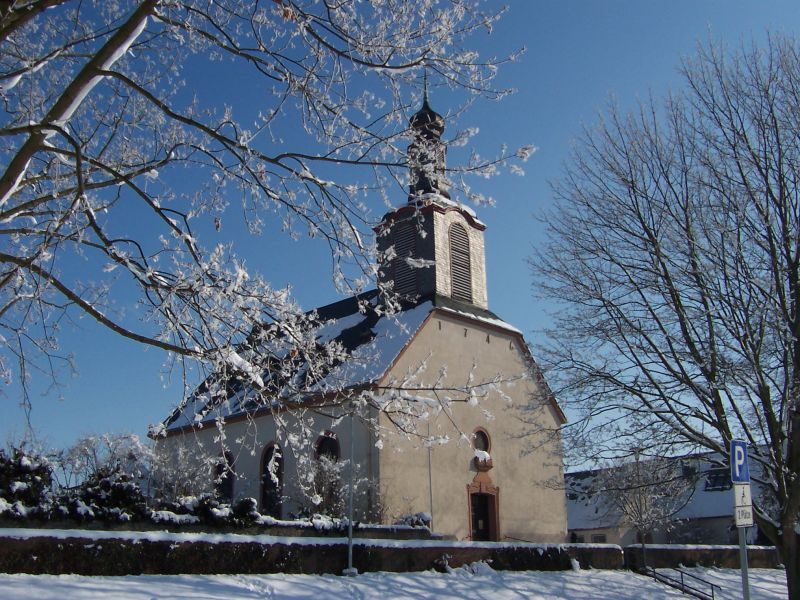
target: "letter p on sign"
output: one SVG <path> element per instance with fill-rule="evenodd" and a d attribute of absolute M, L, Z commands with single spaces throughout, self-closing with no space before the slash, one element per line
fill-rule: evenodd
<path fill-rule="evenodd" d="M 730 448 L 731 465 L 731 479 L 733 483 L 750 483 L 747 455 L 747 442 L 739 440 L 732 440 Z"/>

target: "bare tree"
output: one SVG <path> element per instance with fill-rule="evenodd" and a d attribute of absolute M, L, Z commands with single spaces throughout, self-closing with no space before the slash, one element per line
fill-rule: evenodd
<path fill-rule="evenodd" d="M 550 349 L 541 355 L 551 358 L 549 380 L 575 422 L 573 448 L 581 438 L 594 440 L 595 451 L 610 457 L 626 444 L 626 440 L 645 431 L 660 432 L 684 450 L 707 448 L 727 459 L 731 438 L 747 439 L 758 478 L 768 491 L 755 505 L 757 525 L 778 548 L 786 566 L 790 597 L 799 598 L 797 526 L 800 512 L 800 154 L 800 47 L 792 38 L 773 36 L 765 48 L 744 48 L 730 55 L 713 45 L 699 50 L 696 58 L 683 62 L 685 88 L 660 104 L 651 99 L 632 114 L 622 115 L 612 106 L 597 126 L 586 130 L 562 178 L 553 186 L 559 205 L 548 218 L 549 244 L 531 260 L 542 294 L 561 303 Z"/>
<path fill-rule="evenodd" d="M 695 483 L 691 478 L 685 477 L 682 471 L 682 463 L 679 459 L 658 457 L 642 457 L 639 452 L 635 452 L 633 461 L 617 463 L 599 472 L 593 483 L 594 491 L 601 495 L 608 510 L 620 515 L 622 521 L 635 529 L 638 540 L 642 545 L 642 566 L 646 566 L 646 546 L 648 537 L 657 531 L 669 531 L 673 526 L 677 515 L 691 499 Z"/>
<path fill-rule="evenodd" d="M 49 458 L 57 485 L 62 488 L 74 488 L 103 470 L 111 471 L 121 470 L 131 475 L 138 481 L 144 484 L 150 476 L 153 466 L 154 459 L 151 446 L 142 443 L 135 434 L 104 434 L 86 436 L 79 439 L 69 448 L 52 452 Z"/>
<path fill-rule="evenodd" d="M 212 373 L 226 370 L 258 387 L 264 385 L 257 373 L 268 371 L 279 358 L 267 351 L 245 357 L 236 349 L 267 322 L 305 359 L 336 360 L 314 344 L 313 326 L 283 289 L 274 289 L 262 275 L 248 271 L 225 237 L 201 243 L 223 227 L 233 201 L 242 203 L 238 218 L 255 235 L 269 227 L 324 239 L 330 247 L 334 281 L 343 292 L 361 291 L 375 274 L 374 245 L 361 235 L 373 225 L 365 198 L 386 199 L 393 183 L 406 181 L 407 116 L 419 101 L 423 68 L 432 84 L 467 90 L 473 95 L 498 98 L 506 92 L 490 87 L 494 71 L 505 59 L 482 59 L 466 45 L 471 34 L 491 27 L 500 14 L 481 11 L 470 1 L 373 2 L 308 0 L 146 0 L 132 1 L 16 0 L 0 6 L 0 95 L 3 105 L 0 141 L 3 169 L 0 173 L 0 371 L 7 382 L 16 381 L 26 395 L 31 377 L 53 377 L 70 362 L 69 350 L 59 346 L 59 329 L 65 320 L 84 315 L 125 338 L 167 351 L 171 357 L 196 359 Z M 224 86 L 209 83 L 231 69 L 261 96 L 258 109 L 220 100 Z M 496 160 L 475 159 L 447 176 L 456 183 L 469 170 L 491 175 L 506 156 L 503 152 Z"/>

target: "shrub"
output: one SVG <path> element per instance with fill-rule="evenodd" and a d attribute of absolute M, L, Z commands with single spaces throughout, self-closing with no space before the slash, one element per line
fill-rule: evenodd
<path fill-rule="evenodd" d="M 43 518 L 50 513 L 52 474 L 50 466 L 45 458 L 25 451 L 24 448 L 12 448 L 10 457 L 5 451 L 0 448 L 0 514 L 13 518 L 37 517 Z"/>
<path fill-rule="evenodd" d="M 243 498 L 233 504 L 232 509 L 233 520 L 236 525 L 245 526 L 249 526 L 258 522 L 261 518 L 261 516 L 257 509 L 257 502 L 254 498 L 249 497 Z"/>
<path fill-rule="evenodd" d="M 148 515 L 146 500 L 133 476 L 117 468 L 109 468 L 103 467 L 94 473 L 78 487 L 69 491 L 60 498 L 61 512 L 80 521 L 97 519 L 109 522 L 125 522 L 142 518 Z"/>
<path fill-rule="evenodd" d="M 425 512 L 420 512 L 410 515 L 405 515 L 399 518 L 394 524 L 399 525 L 417 527 L 426 527 L 430 528 L 431 521 L 432 519 L 430 514 Z"/>

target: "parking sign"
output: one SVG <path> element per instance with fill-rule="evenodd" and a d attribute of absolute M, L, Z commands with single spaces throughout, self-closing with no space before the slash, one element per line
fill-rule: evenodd
<path fill-rule="evenodd" d="M 731 479 L 732 483 L 750 483 L 747 455 L 747 442 L 740 440 L 731 440 L 730 445 L 730 457 Z"/>

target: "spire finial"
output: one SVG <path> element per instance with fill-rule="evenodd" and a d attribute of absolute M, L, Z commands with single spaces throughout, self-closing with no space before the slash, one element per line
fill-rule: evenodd
<path fill-rule="evenodd" d="M 410 118 L 409 125 L 413 132 L 414 140 L 408 148 L 409 165 L 411 172 L 411 180 L 409 202 L 416 202 L 420 194 L 434 193 L 449 199 L 446 183 L 444 176 L 446 148 L 441 138 L 445 128 L 445 119 L 430 107 L 429 102 L 427 68 L 423 69 L 423 103 L 419 110 Z"/>

